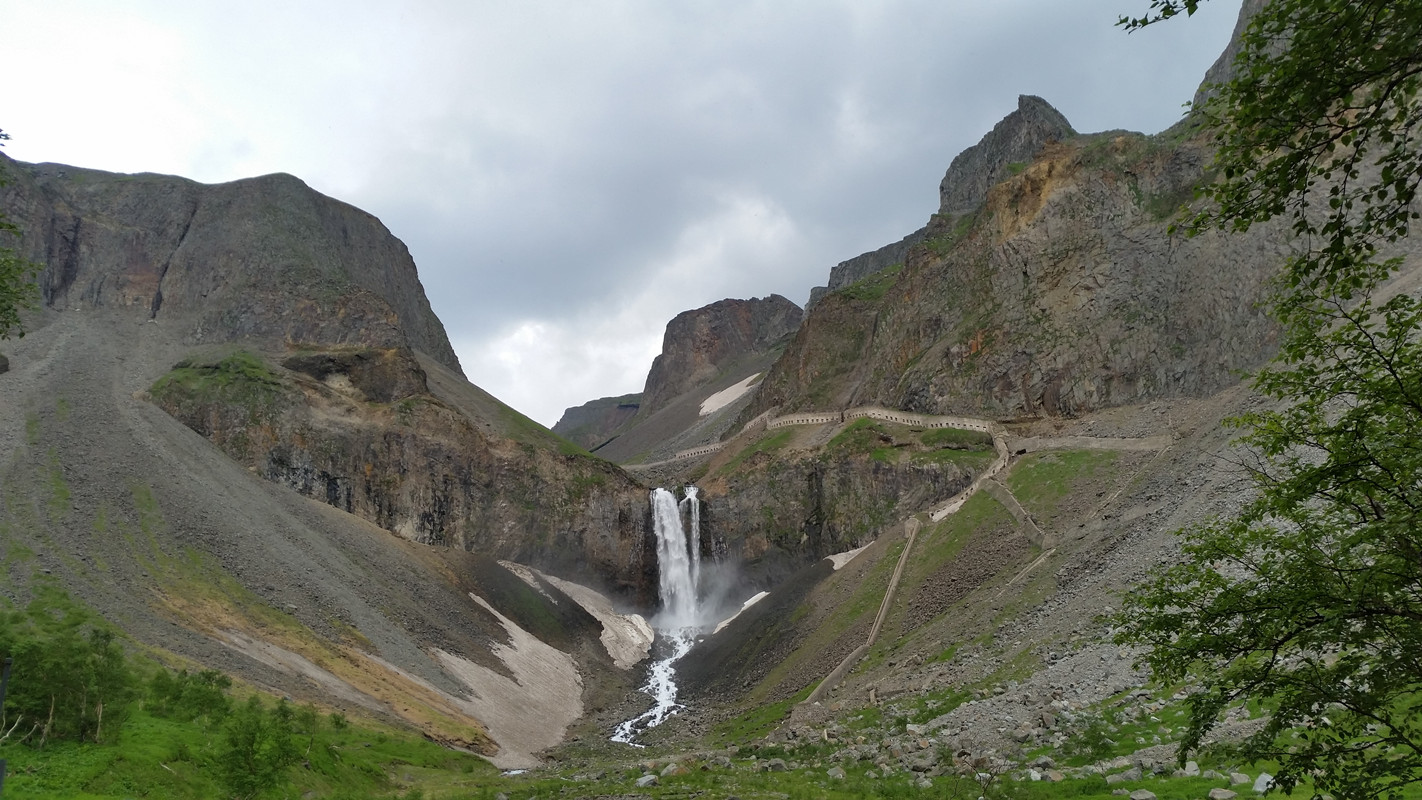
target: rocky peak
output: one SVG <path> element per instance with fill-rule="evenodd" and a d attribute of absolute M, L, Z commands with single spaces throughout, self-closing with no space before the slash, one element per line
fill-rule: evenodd
<path fill-rule="evenodd" d="M 1226 48 L 1207 71 L 1192 100 L 1192 107 L 1197 108 L 1203 105 L 1212 94 L 1212 87 L 1217 84 L 1225 83 L 1234 77 L 1234 62 L 1242 47 L 1242 36 L 1251 19 L 1265 4 L 1268 0 L 1244 0 L 1236 24 Z"/>
<path fill-rule="evenodd" d="M 940 185 L 940 216 L 958 217 L 972 212 L 983 204 L 989 190 L 1034 159 L 1048 142 L 1061 140 L 1076 133 L 1062 114 L 1039 96 L 1021 95 L 1018 100 L 1018 108 L 1004 118 L 976 144 L 961 152 L 951 163 Z M 832 268 L 827 286 L 812 288 L 806 311 L 815 306 L 825 294 L 856 282 L 890 266 L 905 263 L 910 249 L 926 237 L 928 230 L 926 226 L 896 242 L 844 261 Z"/>
<path fill-rule="evenodd" d="M 642 414 L 652 413 L 680 395 L 713 379 L 722 371 L 745 357 L 764 353 L 798 328 L 802 315 L 800 307 L 782 296 L 772 295 L 765 298 L 725 299 L 701 308 L 681 313 L 668 323 L 664 336 L 662 353 L 655 359 L 648 375 L 641 405 Z"/>
<path fill-rule="evenodd" d="M 293 176 L 282 173 L 209 186 L 175 176 L 151 174 L 123 175 L 56 164 L 27 164 L 6 160 L 10 184 L 0 191 L 0 207 L 26 232 L 22 246 L 27 257 L 45 266 L 39 280 L 45 305 L 54 309 L 119 308 L 171 325 L 194 344 L 251 339 L 273 346 L 344 345 L 386 348 L 412 347 L 458 372 L 459 364 L 442 325 L 432 312 L 408 250 L 375 216 L 317 192 Z"/>
<path fill-rule="evenodd" d="M 1012 174 L 1014 166 L 1033 160 L 1048 142 L 1061 140 L 1075 133 L 1067 119 L 1044 99 L 1029 95 L 1020 95 L 1018 101 L 1018 108 L 1003 119 L 975 145 L 963 151 L 952 161 L 940 185 L 940 214 L 957 216 L 970 213 L 982 204 L 989 190 Z"/>

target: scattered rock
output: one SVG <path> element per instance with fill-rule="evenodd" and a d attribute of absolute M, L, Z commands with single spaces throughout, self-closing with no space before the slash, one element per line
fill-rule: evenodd
<path fill-rule="evenodd" d="M 1129 796 L 1130 800 L 1156 800 L 1157 796 L 1151 791 L 1143 789 L 1139 789 L 1130 793 Z"/>
<path fill-rule="evenodd" d="M 787 764 L 782 758 L 771 758 L 766 763 L 766 770 L 772 772 L 784 772 L 788 769 Z"/>
<path fill-rule="evenodd" d="M 642 776 L 635 781 L 635 785 L 640 788 L 645 788 L 659 785 L 659 778 L 654 774 L 647 774 Z"/>
<path fill-rule="evenodd" d="M 1274 784 L 1274 777 L 1268 773 L 1261 773 L 1254 781 L 1252 787 L 1255 792 L 1262 794 L 1268 791 Z"/>
<path fill-rule="evenodd" d="M 1228 789 L 1220 788 L 1213 788 L 1208 794 L 1209 800 L 1233 800 L 1237 795 L 1237 793 Z"/>
<path fill-rule="evenodd" d="M 1251 783 L 1250 777 L 1246 774 L 1235 772 L 1231 772 L 1229 778 L 1231 785 L 1242 785 Z"/>
<path fill-rule="evenodd" d="M 1118 783 L 1140 781 L 1143 776 L 1142 770 L 1138 767 L 1134 767 L 1123 772 L 1107 775 L 1105 779 L 1108 785 L 1113 785 Z"/>
<path fill-rule="evenodd" d="M 826 773 L 828 777 L 837 780 L 843 780 L 847 777 L 845 772 L 840 766 L 836 766 L 829 769 Z"/>

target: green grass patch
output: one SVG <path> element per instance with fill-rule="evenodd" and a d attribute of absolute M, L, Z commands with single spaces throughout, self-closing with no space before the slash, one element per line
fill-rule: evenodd
<path fill-rule="evenodd" d="M 921 443 L 929 447 L 949 447 L 965 449 L 981 449 L 993 447 L 993 440 L 991 434 L 981 431 L 952 428 L 937 428 L 924 431 L 920 438 Z"/>
<path fill-rule="evenodd" d="M 813 684 L 804 688 L 791 697 L 774 703 L 757 705 L 742 714 L 719 723 L 714 730 L 714 737 L 722 744 L 737 744 L 762 738 L 788 717 L 793 706 L 807 698 L 814 688 Z"/>
<path fill-rule="evenodd" d="M 793 426 L 787 426 L 775 433 L 761 438 L 739 452 L 716 472 L 717 475 L 726 475 L 733 471 L 749 458 L 758 453 L 773 453 L 783 449 L 793 439 L 794 431 Z"/>
<path fill-rule="evenodd" d="M 892 265 L 841 288 L 836 291 L 843 296 L 852 300 L 868 302 L 875 302 L 882 298 L 892 286 L 896 284 L 904 265 L 901 263 Z"/>
<path fill-rule="evenodd" d="M 1061 501 L 1079 484 L 1088 480 L 1113 474 L 1118 455 L 1116 451 L 1080 450 L 1064 450 L 1027 454 L 1015 464 L 1007 476 L 1006 483 L 1021 504 L 1040 519 L 1052 519 Z"/>
<path fill-rule="evenodd" d="M 215 362 L 206 362 L 190 359 L 182 360 L 167 374 L 157 380 L 150 389 L 151 395 L 161 400 L 177 397 L 234 400 L 240 399 L 265 402 L 275 398 L 284 388 L 283 380 L 259 356 L 247 351 L 239 350 Z"/>

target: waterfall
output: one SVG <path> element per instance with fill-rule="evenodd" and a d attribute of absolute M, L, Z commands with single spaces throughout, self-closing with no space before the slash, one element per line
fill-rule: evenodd
<path fill-rule="evenodd" d="M 692 648 L 696 636 L 707 623 L 698 602 L 700 571 L 700 517 L 697 487 L 686 486 L 684 499 L 680 505 L 672 492 L 659 488 L 651 490 L 651 503 L 659 566 L 659 589 L 663 608 L 652 620 L 652 625 L 662 639 L 665 654 L 650 666 L 648 683 L 640 690 L 654 697 L 655 705 L 652 709 L 619 725 L 610 739 L 630 744 L 635 735 L 659 724 L 685 706 L 677 702 L 674 665 Z M 690 532 L 682 528 L 681 504 L 689 506 Z"/>

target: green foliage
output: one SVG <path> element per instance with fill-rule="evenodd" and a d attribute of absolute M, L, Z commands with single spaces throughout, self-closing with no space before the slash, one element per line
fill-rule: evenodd
<path fill-rule="evenodd" d="M 1232 80 L 1218 87 L 1200 112 L 1219 137 L 1218 181 L 1202 190 L 1214 203 L 1183 225 L 1187 234 L 1209 229 L 1240 231 L 1278 216 L 1288 220 L 1300 249 L 1285 265 L 1270 305 L 1285 331 L 1278 359 L 1256 377 L 1255 387 L 1278 405 L 1234 420 L 1252 453 L 1257 496 L 1236 515 L 1184 532 L 1184 562 L 1158 572 L 1128 598 L 1118 618 L 1121 642 L 1144 645 L 1157 676 L 1198 680 L 1183 748 L 1196 747 L 1229 704 L 1243 697 L 1264 698 L 1273 709 L 1266 726 L 1243 745 L 1244 757 L 1278 759 L 1278 784 L 1287 790 L 1316 775 L 1316 789 L 1345 797 L 1387 797 L 1422 784 L 1422 591 L 1422 341 L 1422 302 L 1403 293 L 1388 298 L 1380 289 L 1401 264 L 1382 253 L 1409 234 L 1422 167 L 1422 3 L 1417 0 L 1273 0 L 1250 19 Z M 1197 8 L 1195 0 L 1152 0 L 1152 15 L 1122 22 L 1133 29 Z"/>
<path fill-rule="evenodd" d="M 195 674 L 182 670 L 176 676 L 160 668 L 149 681 L 146 708 L 154 716 L 170 718 L 185 722 L 200 721 L 208 725 L 214 724 L 226 718 L 231 704 L 225 692 L 232 686 L 231 679 L 219 672 L 212 670 L 204 670 Z"/>
<path fill-rule="evenodd" d="M 250 798 L 281 783 L 287 768 L 296 762 L 301 754 L 294 742 L 294 715 L 289 704 L 283 699 L 270 711 L 264 709 L 258 697 L 254 695 L 245 703 L 233 709 L 224 728 L 225 746 L 217 758 L 222 779 L 235 798 Z"/>
<path fill-rule="evenodd" d="M 214 362 L 185 359 L 176 364 L 173 370 L 157 380 L 149 390 L 154 398 L 162 402 L 181 403 L 194 400 L 202 402 L 222 401 L 235 403 L 253 411 L 272 404 L 285 390 L 284 382 L 259 356 L 247 351 L 240 350 Z"/>
<path fill-rule="evenodd" d="M 892 286 L 896 284 L 900 273 L 903 269 L 903 264 L 894 264 L 837 290 L 838 293 L 847 298 L 858 301 L 873 302 L 882 298 Z"/>
<path fill-rule="evenodd" d="M 788 426 L 775 433 L 763 437 L 750 446 L 740 452 L 717 471 L 718 476 L 730 473 L 750 457 L 758 453 L 773 453 L 782 449 L 790 442 L 794 435 L 794 429 Z"/>
<path fill-rule="evenodd" d="M 35 307 L 35 300 L 38 293 L 34 281 L 39 271 L 38 266 L 22 258 L 12 247 L 21 234 L 20 229 L 8 220 L 4 214 L 0 214 L 0 339 L 8 338 L 11 334 L 24 335 L 19 318 L 20 311 Z M 11 137 L 0 129 L 0 146 Z M 0 171 L 0 187 L 5 184 L 3 171 Z"/>
<path fill-rule="evenodd" d="M 113 737 L 125 721 L 136 684 L 111 627 L 50 582 L 44 581 L 35 584 L 33 600 L 22 610 L 0 611 L 0 658 L 13 658 L 12 675 L 5 701 L 3 727 L 15 740 L 41 746 L 52 740 L 100 741 Z"/>

